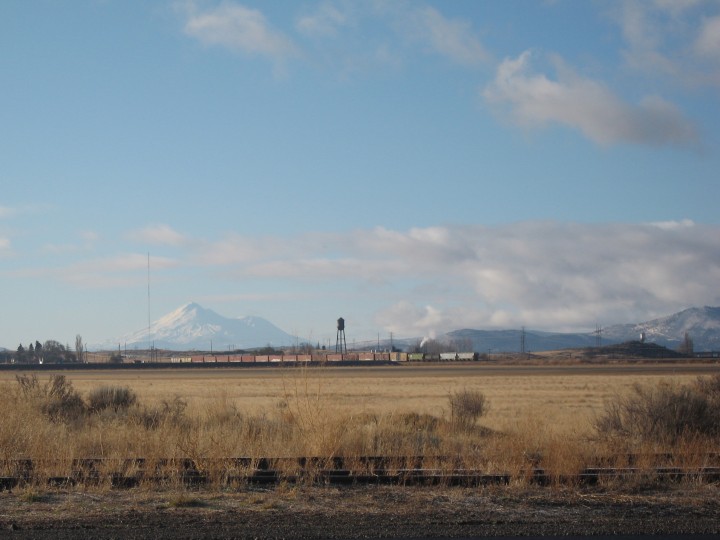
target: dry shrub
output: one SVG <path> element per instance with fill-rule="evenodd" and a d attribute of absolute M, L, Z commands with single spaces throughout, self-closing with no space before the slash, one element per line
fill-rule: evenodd
<path fill-rule="evenodd" d="M 384 414 L 380 419 L 372 435 L 373 453 L 377 455 L 398 456 L 430 455 L 439 453 L 442 439 L 440 431 L 441 421 L 431 415 L 412 413 Z"/>
<path fill-rule="evenodd" d="M 137 396 L 132 390 L 126 387 L 108 386 L 103 386 L 90 392 L 88 396 L 88 411 L 94 413 L 99 413 L 106 410 L 109 410 L 115 413 L 126 411 L 137 402 Z"/>
<path fill-rule="evenodd" d="M 51 375 L 47 383 L 41 385 L 34 373 L 32 376 L 22 375 L 15 376 L 23 398 L 33 403 L 53 422 L 77 423 L 81 421 L 86 411 L 86 407 L 82 398 L 73 387 L 71 382 L 66 379 L 64 375 Z"/>
<path fill-rule="evenodd" d="M 349 429 L 349 425 L 342 416 L 335 411 L 325 390 L 325 382 L 318 372 L 307 367 L 293 372 L 291 377 L 283 379 L 283 398 L 277 408 L 281 423 L 285 424 L 292 432 L 294 449 L 302 455 L 332 457 L 339 453 Z"/>
<path fill-rule="evenodd" d="M 162 400 L 159 405 L 150 407 L 144 406 L 136 406 L 128 411 L 128 418 L 131 424 L 137 425 L 141 426 L 147 430 L 155 430 L 165 425 L 176 426 L 183 426 L 187 425 L 187 419 L 185 415 L 185 411 L 187 407 L 187 402 L 178 396 L 171 400 Z"/>
<path fill-rule="evenodd" d="M 720 409 L 720 374 L 717 374 L 710 377 L 699 377 L 694 383 L 693 388 L 702 395 L 706 397 L 711 406 Z"/>
<path fill-rule="evenodd" d="M 461 429 L 468 429 L 475 425 L 478 419 L 487 413 L 488 407 L 488 403 L 484 394 L 477 390 L 472 390 L 464 389 L 451 393 L 448 398 L 451 414 L 451 422 L 457 427 Z"/>
<path fill-rule="evenodd" d="M 712 379 L 700 379 L 693 385 L 678 385 L 663 383 L 653 387 L 649 386 L 634 385 L 629 395 L 616 398 L 606 404 L 604 412 L 595 422 L 595 429 L 600 436 L 611 437 L 618 437 L 630 440 L 673 444 L 684 438 L 697 436 L 716 437 L 720 434 L 720 377 L 716 376 Z"/>

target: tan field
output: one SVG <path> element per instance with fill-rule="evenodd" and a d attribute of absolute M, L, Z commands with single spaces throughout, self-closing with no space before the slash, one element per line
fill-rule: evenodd
<path fill-rule="evenodd" d="M 226 457 L 359 456 L 458 456 L 466 468 L 523 473 L 530 461 L 562 474 L 574 474 L 607 455 L 623 457 L 628 452 L 671 452 L 702 457 L 717 446 L 715 436 L 650 440 L 627 434 L 618 439 L 596 431 L 593 420 L 604 413 L 606 403 L 632 391 L 633 386 L 678 388 L 694 384 L 699 377 L 718 376 L 720 368 L 717 364 L 645 364 L 532 366 L 474 364 L 462 365 L 420 365 L 302 368 L 226 368 L 43 372 L 36 376 L 14 372 L 0 372 L 0 407 L 5 412 L 0 427 L 0 454 L 11 468 L 13 459 L 28 458 L 46 463 L 45 475 L 69 474 L 73 458 L 100 457 L 116 460 L 139 457 L 160 462 L 167 458 L 190 457 L 218 464 Z M 127 390 L 136 400 L 121 406 L 93 406 L 99 390 Z M 482 414 L 472 416 L 475 397 L 484 397 Z M 451 409 L 451 398 L 463 397 L 465 409 Z M 218 480 L 233 472 L 221 468 L 212 472 Z"/>
<path fill-rule="evenodd" d="M 601 412 L 606 401 L 629 390 L 634 384 L 653 385 L 660 382 L 689 383 L 701 376 L 720 374 L 720 365 L 714 364 L 621 364 L 597 366 L 567 365 L 561 366 L 411 365 L 369 367 L 172 369 L 152 370 L 94 370 L 62 372 L 82 394 L 104 385 L 127 386 L 137 393 L 141 403 L 154 403 L 179 397 L 188 402 L 188 410 L 203 410 L 219 401 L 232 404 L 245 413 L 254 415 L 272 412 L 286 398 L 310 397 L 337 414 L 380 414 L 413 412 L 441 417 L 448 414 L 448 394 L 463 389 L 480 390 L 489 400 L 489 411 L 480 424 L 495 430 L 512 430 L 519 423 L 540 423 L 555 432 L 588 430 L 595 416 Z M 15 381 L 15 372 L 0 372 L 0 381 Z M 46 372 L 38 376 L 43 380 L 51 374 Z"/>

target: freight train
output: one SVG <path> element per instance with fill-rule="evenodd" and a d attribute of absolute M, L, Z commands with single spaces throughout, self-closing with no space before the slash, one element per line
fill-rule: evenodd
<path fill-rule="evenodd" d="M 354 362 L 437 362 L 460 361 L 475 361 L 479 359 L 478 353 L 467 352 L 435 353 L 373 352 L 354 352 L 352 353 L 279 354 L 260 355 L 244 354 L 207 354 L 183 356 L 173 356 L 168 360 L 172 363 L 308 363 L 312 362 L 327 363 Z"/>

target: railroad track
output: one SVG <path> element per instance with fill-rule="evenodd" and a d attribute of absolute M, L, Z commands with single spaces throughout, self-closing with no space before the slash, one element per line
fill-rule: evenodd
<path fill-rule="evenodd" d="M 190 486 L 200 486 L 219 482 L 224 485 L 298 483 L 308 483 L 335 485 L 374 484 L 417 486 L 428 485 L 463 486 L 506 485 L 517 479 L 538 485 L 565 484 L 594 485 L 604 481 L 630 481 L 641 478 L 667 482 L 690 480 L 709 483 L 720 482 L 720 454 L 702 455 L 701 466 L 639 466 L 635 463 L 647 462 L 647 456 L 615 456 L 598 461 L 604 462 L 627 463 L 625 467 L 602 466 L 587 467 L 575 474 L 557 474 L 540 466 L 530 466 L 514 472 L 490 472 L 456 466 L 458 459 L 443 457 L 388 457 L 380 456 L 345 458 L 253 458 L 247 457 L 220 459 L 159 459 L 150 461 L 142 458 L 124 459 L 93 458 L 75 459 L 68 463 L 24 459 L 0 460 L 0 470 L 6 474 L 0 477 L 0 491 L 32 483 L 44 482 L 52 486 L 96 485 L 103 484 L 118 488 L 130 488 L 149 483 L 158 485 L 174 482 Z M 43 471 L 70 470 L 69 474 L 54 475 Z M 673 457 L 668 455 L 654 455 L 659 459 Z"/>

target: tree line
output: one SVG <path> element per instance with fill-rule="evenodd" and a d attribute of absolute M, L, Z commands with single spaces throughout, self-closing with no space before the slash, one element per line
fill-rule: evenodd
<path fill-rule="evenodd" d="M 76 338 L 75 350 L 72 350 L 69 345 L 65 345 L 55 340 L 47 340 L 42 343 L 38 340 L 29 343 L 27 347 L 21 343 L 17 347 L 16 351 L 3 351 L 0 355 L 0 361 L 7 363 L 13 362 L 16 363 L 39 364 L 55 364 L 84 362 L 85 358 L 85 347 L 79 334 Z"/>

